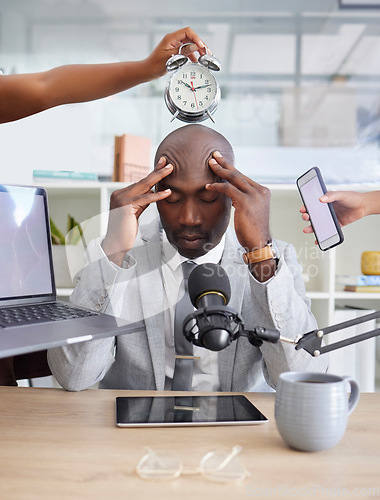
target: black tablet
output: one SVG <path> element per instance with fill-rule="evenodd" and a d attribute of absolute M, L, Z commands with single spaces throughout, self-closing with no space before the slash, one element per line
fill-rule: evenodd
<path fill-rule="evenodd" d="M 265 423 L 269 420 L 243 395 L 228 395 L 194 396 L 190 395 L 175 397 L 170 395 L 166 396 L 142 397 L 116 397 L 116 424 L 121 427 L 145 427 L 168 426 L 248 425 Z"/>

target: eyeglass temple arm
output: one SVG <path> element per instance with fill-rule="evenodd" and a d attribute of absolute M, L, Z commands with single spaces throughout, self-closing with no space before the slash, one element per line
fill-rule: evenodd
<path fill-rule="evenodd" d="M 222 469 L 237 455 L 242 451 L 242 447 L 238 445 L 235 445 L 232 449 L 230 453 L 218 467 L 217 470 L 221 470 Z"/>
<path fill-rule="evenodd" d="M 303 349 L 313 356 L 316 357 L 320 355 L 343 347 L 357 343 L 380 335 L 380 328 L 375 329 L 328 345 L 322 345 L 322 341 L 324 336 L 336 331 L 342 330 L 380 317 L 380 311 L 375 312 L 350 320 L 339 323 L 323 329 L 317 329 L 307 333 L 294 342 L 296 343 L 295 349 L 298 350 Z"/>

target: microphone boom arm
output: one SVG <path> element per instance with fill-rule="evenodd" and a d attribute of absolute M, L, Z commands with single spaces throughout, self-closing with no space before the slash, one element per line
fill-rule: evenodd
<path fill-rule="evenodd" d="M 380 317 L 380 310 L 354 319 L 339 323 L 323 329 L 317 329 L 307 333 L 302 336 L 295 341 L 296 346 L 296 350 L 304 349 L 310 354 L 315 357 L 328 352 L 375 337 L 380 335 L 380 328 L 375 329 L 356 336 L 347 338 L 341 341 L 322 346 L 322 341 L 324 336 L 336 331 L 340 330 L 375 319 Z"/>

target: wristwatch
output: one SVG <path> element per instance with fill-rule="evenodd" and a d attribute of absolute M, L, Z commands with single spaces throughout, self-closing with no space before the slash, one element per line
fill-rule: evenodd
<path fill-rule="evenodd" d="M 267 245 L 263 248 L 254 250 L 243 254 L 243 259 L 246 265 L 253 264 L 264 261 L 277 258 L 276 252 L 272 245 L 272 241 L 268 241 Z"/>

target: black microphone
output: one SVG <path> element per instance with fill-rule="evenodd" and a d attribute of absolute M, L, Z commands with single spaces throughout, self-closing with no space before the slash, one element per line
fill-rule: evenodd
<path fill-rule="evenodd" d="M 228 304 L 230 297 L 231 291 L 229 279 L 225 270 L 219 265 L 207 263 L 195 267 L 189 275 L 188 286 L 189 293 L 192 304 L 197 308 L 218 305 L 224 306 Z"/>
<path fill-rule="evenodd" d="M 228 276 L 225 270 L 219 265 L 208 263 L 197 266 L 189 275 L 188 284 L 189 294 L 192 303 L 198 310 L 186 318 L 184 324 L 184 334 L 188 340 L 199 346 L 215 351 L 221 350 L 228 346 L 233 340 L 241 321 L 237 314 L 230 308 L 226 307 L 230 299 L 231 290 Z"/>
<path fill-rule="evenodd" d="M 188 287 L 191 303 L 198 309 L 184 319 L 183 332 L 186 338 L 195 345 L 214 351 L 219 351 L 225 348 L 240 336 L 246 337 L 252 345 L 258 347 L 262 345 L 263 341 L 275 343 L 281 338 L 278 331 L 261 327 L 257 327 L 250 331 L 245 330 L 242 319 L 238 313 L 228 306 L 231 290 L 229 279 L 225 270 L 220 265 L 208 263 L 198 266 L 189 274 Z"/>

